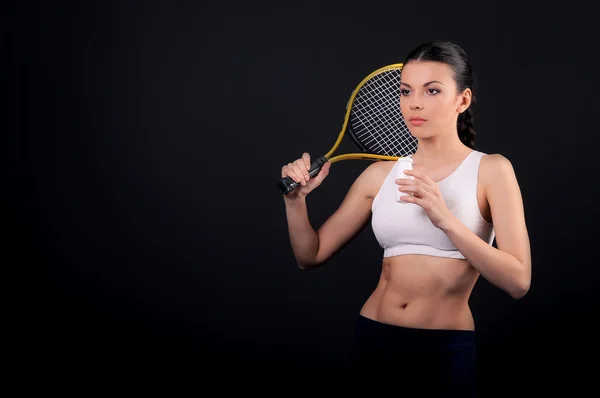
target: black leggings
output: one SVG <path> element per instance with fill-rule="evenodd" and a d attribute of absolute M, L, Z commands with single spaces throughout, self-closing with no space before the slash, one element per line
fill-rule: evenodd
<path fill-rule="evenodd" d="M 400 392 L 405 386 L 414 391 L 419 391 L 421 396 L 468 397 L 475 397 L 476 377 L 475 331 L 465 330 L 424 329 L 401 327 L 378 322 L 359 315 L 355 331 L 355 345 L 351 363 L 352 375 L 363 380 L 370 380 L 374 378 L 382 382 L 389 382 L 395 384 Z"/>

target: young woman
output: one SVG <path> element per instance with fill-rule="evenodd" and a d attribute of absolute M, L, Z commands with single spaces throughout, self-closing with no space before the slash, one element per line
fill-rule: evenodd
<path fill-rule="evenodd" d="M 316 267 L 327 261 L 371 220 L 373 230 L 384 251 L 379 282 L 359 313 L 355 334 L 356 340 L 355 369 L 377 371 L 360 375 L 394 375 L 393 382 L 412 383 L 424 392 L 432 388 L 449 396 L 471 396 L 475 390 L 476 363 L 473 319 L 468 303 L 471 292 L 480 275 L 515 299 L 523 297 L 529 289 L 531 277 L 530 246 L 520 189 L 510 160 L 499 154 L 486 154 L 475 149 L 475 134 L 470 107 L 474 102 L 475 85 L 472 67 L 463 49 L 452 43 L 439 41 L 418 46 L 405 58 L 401 79 L 400 107 L 412 135 L 418 139 L 418 148 L 412 156 L 414 170 L 406 172 L 407 178 L 395 179 L 397 162 L 381 161 L 372 163 L 358 176 L 339 207 L 316 232 L 312 227 L 307 216 L 306 196 L 323 182 L 331 168 L 327 162 L 317 176 L 309 178 L 310 157 L 308 153 L 282 168 L 282 177 L 289 176 L 302 186 L 284 197 L 291 245 L 299 267 L 305 269 Z M 401 204 L 394 200 L 394 189 L 404 194 Z M 491 246 L 496 238 L 497 248 Z"/>

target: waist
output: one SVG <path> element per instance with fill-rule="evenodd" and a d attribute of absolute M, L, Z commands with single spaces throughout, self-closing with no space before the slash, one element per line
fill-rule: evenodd
<path fill-rule="evenodd" d="M 463 260 L 411 255 L 387 258 L 384 259 L 379 283 L 361 310 L 361 315 L 382 322 L 399 326 L 423 328 L 457 329 L 470 330 L 474 329 L 474 323 L 468 303 L 470 293 L 478 277 L 476 270 Z"/>

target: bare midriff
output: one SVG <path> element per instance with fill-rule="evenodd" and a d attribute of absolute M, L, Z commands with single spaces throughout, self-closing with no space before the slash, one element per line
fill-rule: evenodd
<path fill-rule="evenodd" d="M 468 302 L 470 294 L 480 274 L 465 260 L 421 255 L 403 255 L 383 259 L 382 270 L 378 285 L 362 307 L 360 314 L 368 318 L 384 323 L 407 327 L 434 329 L 474 330 L 474 322 Z"/>

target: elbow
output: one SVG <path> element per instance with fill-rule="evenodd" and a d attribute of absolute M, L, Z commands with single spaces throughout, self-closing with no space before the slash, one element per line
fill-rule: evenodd
<path fill-rule="evenodd" d="M 511 297 L 516 300 L 522 299 L 530 290 L 531 280 L 529 277 L 523 277 L 516 281 L 513 287 L 510 292 Z"/>
<path fill-rule="evenodd" d="M 308 256 L 303 258 L 296 256 L 297 267 L 301 270 L 309 270 L 317 268 L 323 264 L 328 260 L 328 257 L 320 255 L 320 253 L 317 253 L 313 256 Z"/>
<path fill-rule="evenodd" d="M 297 265 L 299 269 L 303 271 L 313 269 L 318 267 L 321 263 L 315 260 L 316 261 L 309 261 L 297 260 Z"/>
<path fill-rule="evenodd" d="M 520 287 L 513 289 L 510 293 L 511 297 L 516 300 L 522 299 L 527 293 L 529 290 L 529 288 L 527 287 Z"/>

